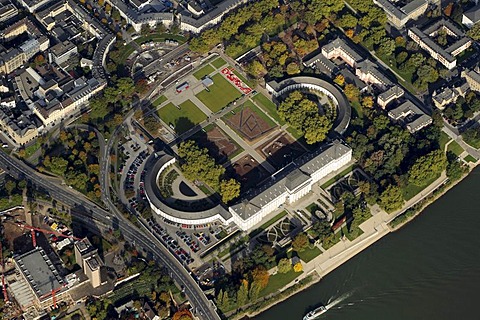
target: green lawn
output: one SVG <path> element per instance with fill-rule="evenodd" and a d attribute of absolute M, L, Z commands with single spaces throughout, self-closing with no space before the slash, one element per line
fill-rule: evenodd
<path fill-rule="evenodd" d="M 297 273 L 293 271 L 293 269 L 287 273 L 282 274 L 278 273 L 270 277 L 269 280 L 267 287 L 260 292 L 260 296 L 265 296 L 277 291 L 282 288 L 303 273 L 304 272 L 299 272 Z"/>
<path fill-rule="evenodd" d="M 286 123 L 286 122 L 281 119 L 277 112 L 277 107 L 269 98 L 264 95 L 260 93 L 257 93 L 252 99 L 262 108 L 273 118 L 280 124 L 282 125 Z"/>
<path fill-rule="evenodd" d="M 172 124 L 175 128 L 175 130 L 179 135 L 191 129 L 194 125 L 198 124 L 206 119 L 206 116 L 192 101 L 188 100 L 181 104 L 179 110 L 172 102 L 166 105 L 157 111 L 158 116 L 168 125 Z"/>
<path fill-rule="evenodd" d="M 243 83 L 247 84 L 250 88 L 254 89 L 255 85 L 255 82 L 244 77 L 241 73 L 236 70 L 233 71 L 233 72 Z"/>
<path fill-rule="evenodd" d="M 469 155 L 465 157 L 464 160 L 468 162 L 475 162 L 478 160 L 473 157 L 474 156 Z"/>
<path fill-rule="evenodd" d="M 226 62 L 223 58 L 219 57 L 220 58 L 215 59 L 211 64 L 216 68 L 218 69 L 223 66 L 227 64 Z"/>
<path fill-rule="evenodd" d="M 160 105 L 164 102 L 168 100 L 164 95 L 162 95 L 152 102 L 152 104 L 155 108 L 156 107 Z"/>
<path fill-rule="evenodd" d="M 334 183 L 339 180 L 344 176 L 352 171 L 353 171 L 353 165 L 352 165 L 348 167 L 334 177 L 330 179 L 321 186 L 321 188 L 325 189 L 332 185 Z"/>
<path fill-rule="evenodd" d="M 25 158 L 27 158 L 34 154 L 39 148 L 41 148 L 43 141 L 43 140 L 40 136 L 33 144 L 25 148 Z"/>
<path fill-rule="evenodd" d="M 215 74 L 212 78 L 214 84 L 209 87 L 209 91 L 205 90 L 196 95 L 212 112 L 217 112 L 233 101 L 241 96 L 241 93 L 232 85 L 220 74 Z"/>
<path fill-rule="evenodd" d="M 208 64 L 206 65 L 197 71 L 193 74 L 195 78 L 196 78 L 199 80 L 205 77 L 205 76 L 210 74 L 216 70 L 209 64 Z"/>
<path fill-rule="evenodd" d="M 425 181 L 424 185 L 420 186 L 418 186 L 412 183 L 408 183 L 406 187 L 403 188 L 403 193 L 404 199 L 408 201 L 423 190 L 437 179 L 439 178 L 440 174 L 437 175 L 429 180 Z"/>
<path fill-rule="evenodd" d="M 305 262 L 307 263 L 315 258 L 321 254 L 322 252 L 318 247 L 314 246 L 313 248 L 308 248 L 302 252 L 299 252 L 297 253 L 300 259 Z"/>
<path fill-rule="evenodd" d="M 441 150 L 445 150 L 445 146 L 447 142 L 451 140 L 451 139 L 446 133 L 442 131 L 440 135 L 439 142 L 439 143 Z"/>
<path fill-rule="evenodd" d="M 287 211 L 284 210 L 274 217 L 263 224 L 258 228 L 252 231 L 249 235 L 250 238 L 252 238 L 260 233 L 276 222 L 280 220 L 286 216 L 287 215 Z"/>
<path fill-rule="evenodd" d="M 351 103 L 351 105 L 358 118 L 359 118 L 363 119 L 364 111 L 363 113 L 363 108 L 360 103 L 359 101 L 355 101 Z"/>
<path fill-rule="evenodd" d="M 0 198 L 0 210 L 4 210 L 17 206 L 22 205 L 23 199 L 22 195 L 20 194 L 13 194 L 13 195 Z"/>
<path fill-rule="evenodd" d="M 125 62 L 129 55 L 135 51 L 135 49 L 132 45 L 128 44 L 124 46 L 120 46 L 119 50 L 120 52 L 119 57 L 120 55 L 119 61 L 123 63 Z"/>
<path fill-rule="evenodd" d="M 314 203 L 312 203 L 306 207 L 307 210 L 312 214 L 313 214 L 320 208 L 318 204 Z"/>
<path fill-rule="evenodd" d="M 452 141 L 448 146 L 447 150 L 453 152 L 455 155 L 460 156 L 460 154 L 464 151 L 462 147 L 455 141 Z"/>
<path fill-rule="evenodd" d="M 297 140 L 301 140 L 299 139 L 303 138 L 303 134 L 301 132 L 294 128 L 290 126 L 285 129 Z"/>

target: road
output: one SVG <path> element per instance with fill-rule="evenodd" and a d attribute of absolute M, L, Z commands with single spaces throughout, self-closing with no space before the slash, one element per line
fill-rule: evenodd
<path fill-rule="evenodd" d="M 72 216 L 83 222 L 86 227 L 92 227 L 98 230 L 97 221 L 102 224 L 120 229 L 125 239 L 152 255 L 153 259 L 170 271 L 170 274 L 175 281 L 185 289 L 185 293 L 191 303 L 200 312 L 199 319 L 210 320 L 219 320 L 220 318 L 212 305 L 198 285 L 179 262 L 173 256 L 152 234 L 144 230 L 140 230 L 128 221 L 115 209 L 116 217 L 110 217 L 108 212 L 104 210 L 82 196 L 70 190 L 49 181 L 45 180 L 32 169 L 22 162 L 10 156 L 3 152 L 0 152 L 0 167 L 15 178 L 28 180 L 33 184 L 44 189 L 54 198 L 74 208 L 82 208 L 83 211 L 72 210 Z M 109 201 L 110 206 L 114 204 Z"/>

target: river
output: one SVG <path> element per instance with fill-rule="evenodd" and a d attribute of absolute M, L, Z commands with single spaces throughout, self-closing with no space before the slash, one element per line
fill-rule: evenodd
<path fill-rule="evenodd" d="M 310 310 L 322 303 L 326 304 L 336 300 L 337 304 L 317 319 L 339 320 L 406 319 L 433 319 L 437 320 L 466 319 L 480 319 L 480 169 L 477 168 L 462 182 L 430 206 L 412 222 L 397 231 L 386 236 L 332 272 L 318 283 L 259 315 L 253 320 L 299 320 Z"/>

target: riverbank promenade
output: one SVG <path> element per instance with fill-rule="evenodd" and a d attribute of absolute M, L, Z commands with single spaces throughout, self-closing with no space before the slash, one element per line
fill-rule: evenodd
<path fill-rule="evenodd" d="M 392 229 L 387 224 L 405 211 L 413 206 L 428 196 L 439 187 L 446 182 L 447 177 L 444 171 L 438 179 L 428 186 L 421 192 L 416 195 L 409 200 L 398 210 L 389 214 L 383 210 L 377 205 L 371 206 L 372 217 L 359 226 L 364 233 L 352 241 L 344 237 L 336 244 L 327 250 L 324 250 L 321 246 L 317 246 L 324 252 L 307 263 L 303 263 L 303 267 L 304 273 L 297 279 L 282 289 L 287 288 L 313 272 L 317 272 L 321 279 L 336 268 L 392 231 Z"/>

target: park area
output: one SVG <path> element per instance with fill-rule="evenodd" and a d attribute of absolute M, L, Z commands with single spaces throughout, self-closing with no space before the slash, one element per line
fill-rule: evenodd
<path fill-rule="evenodd" d="M 226 122 L 245 138 L 251 141 L 261 137 L 265 133 L 276 127 L 276 124 L 264 113 L 250 101 L 246 101 L 243 105 L 237 108 L 225 116 Z"/>
<path fill-rule="evenodd" d="M 169 103 L 157 111 L 158 116 L 168 125 L 172 125 L 177 134 L 181 134 L 189 130 L 196 125 L 200 123 L 206 119 L 206 116 L 192 101 L 188 100 L 179 105 L 177 108 L 173 103 Z"/>
<path fill-rule="evenodd" d="M 193 74 L 196 79 L 200 80 L 204 78 L 206 76 L 214 72 L 216 70 L 209 64 L 206 65 L 197 71 Z"/>
<path fill-rule="evenodd" d="M 241 96 L 241 93 L 232 85 L 220 74 L 215 74 L 212 78 L 214 84 L 202 91 L 196 95 L 199 100 L 203 102 L 212 112 L 217 112 Z"/>

